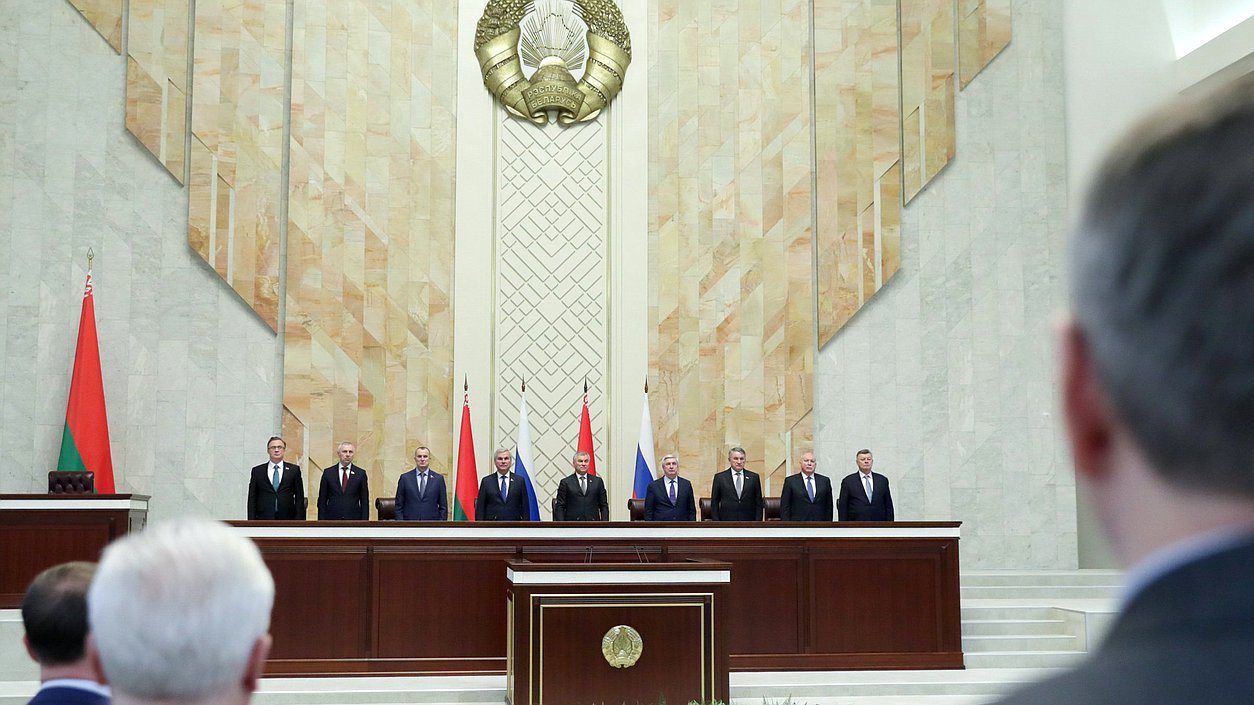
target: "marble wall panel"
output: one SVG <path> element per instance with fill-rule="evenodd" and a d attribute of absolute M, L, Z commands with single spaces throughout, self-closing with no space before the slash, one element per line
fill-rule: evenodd
<path fill-rule="evenodd" d="M 790 441 L 801 447 L 809 442 L 810 379 L 814 345 L 811 258 L 809 3 L 789 1 L 692 3 L 681 0 L 659 0 L 650 12 L 649 46 L 650 114 L 650 277 L 656 284 L 650 297 L 650 350 L 655 380 L 650 394 L 658 453 L 678 452 L 684 472 L 704 494 L 713 473 L 724 466 L 728 446 L 744 445 L 752 468 L 772 473 L 787 462 Z"/>
<path fill-rule="evenodd" d="M 70 0 L 71 3 L 108 43 L 116 52 L 120 53 L 122 49 L 122 32 L 123 0 Z"/>
<path fill-rule="evenodd" d="M 1074 568 L 1076 564 L 1075 485 L 1058 421 L 1056 371 L 1051 321 L 1064 303 L 1067 191 L 1062 56 L 1062 8 L 1047 0 L 1014 0 L 1015 40 L 954 102 L 957 158 L 903 210 L 901 272 L 818 355 L 815 379 L 815 430 L 820 471 L 839 477 L 854 470 L 854 451 L 867 446 L 875 452 L 876 468 L 890 478 L 899 519 L 963 521 L 963 568 Z"/>
<path fill-rule="evenodd" d="M 244 3 L 204 0 L 196 3 L 193 73 L 193 98 L 188 237 L 189 243 L 272 329 L 278 329 L 279 263 L 280 243 L 279 222 L 282 199 L 283 129 L 288 112 L 285 93 L 287 0 L 254 0 Z"/>
<path fill-rule="evenodd" d="M 129 15 L 127 29 L 127 77 L 126 126 L 177 181 L 183 183 L 185 176 L 185 141 L 187 134 L 188 55 L 190 50 L 188 30 L 190 6 L 188 0 L 129 0 Z"/>
<path fill-rule="evenodd" d="M 1009 43 L 1011 38 L 1011 0 L 957 0 L 959 29 L 958 34 L 959 76 L 961 88 L 965 88 Z"/>
<path fill-rule="evenodd" d="M 0 492 L 43 492 L 61 442 L 88 249 L 93 248 L 97 325 L 114 465 L 119 491 L 152 495 L 151 516 L 156 521 L 183 515 L 243 519 L 248 467 L 265 460 L 265 439 L 275 431 L 279 380 L 275 335 L 186 248 L 186 193 L 124 128 L 126 66 L 69 3 L 44 0 L 0 1 L 0 241 L 7 284 L 0 296 L 0 443 L 24 460 L 0 470 Z"/>
<path fill-rule="evenodd" d="M 816 0 L 814 6 L 815 160 L 818 326 L 818 345 L 824 345 L 898 269 L 900 245 L 901 117 L 899 90 L 897 1 L 893 0 Z M 896 200 L 883 197 L 897 193 Z"/>
<path fill-rule="evenodd" d="M 284 381 L 284 434 L 300 441 L 313 472 L 309 473 L 311 505 L 317 496 L 317 469 L 334 463 L 336 442 L 344 438 L 357 443 L 357 463 L 368 470 L 373 495 L 392 495 L 398 475 L 412 465 L 412 447 L 423 443 L 433 450 L 433 467 L 446 472 L 452 461 L 452 286 L 455 77 L 457 3 L 420 5 L 400 0 L 311 1 L 294 5 Z"/>
<path fill-rule="evenodd" d="M 956 31 L 953 0 L 900 0 L 902 135 L 902 160 L 905 202 L 909 202 L 954 156 L 955 127 L 953 110 L 955 61 L 954 44 Z"/>

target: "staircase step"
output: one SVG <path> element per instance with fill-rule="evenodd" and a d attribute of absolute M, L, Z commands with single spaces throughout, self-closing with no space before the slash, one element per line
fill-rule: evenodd
<path fill-rule="evenodd" d="M 1067 651 L 1082 651 L 1083 643 L 1077 635 L 1067 634 L 1049 634 L 1047 635 L 1008 635 L 964 636 L 962 640 L 964 654 L 1008 652 L 1016 651 L 1029 652 L 1052 651 L 1056 652 Z"/>
<path fill-rule="evenodd" d="M 1115 570 L 1078 570 L 1074 571 L 963 571 L 961 575 L 962 586 L 1010 586 L 1014 585 L 1025 586 L 1047 585 L 1068 586 L 1123 586 L 1125 579 L 1124 572 Z"/>
<path fill-rule="evenodd" d="M 1085 653 L 1080 651 L 1064 650 L 1062 651 L 1015 651 L 964 653 L 964 661 L 967 669 L 1000 668 L 1063 668 L 1074 664 L 1084 657 Z"/>
<path fill-rule="evenodd" d="M 962 621 L 962 636 L 1025 635 L 1038 635 L 1061 634 L 1066 633 L 1066 621 L 1059 619 L 975 619 Z"/>
<path fill-rule="evenodd" d="M 960 589 L 961 599 L 1018 599 L 1037 598 L 1060 599 L 1108 599 L 1117 597 L 1122 589 L 1119 585 L 1093 585 L 1071 586 L 1039 585 L 1017 586 L 973 586 L 963 585 Z"/>
<path fill-rule="evenodd" d="M 1059 616 L 1054 607 L 1046 605 L 1026 605 L 1008 604 L 992 602 L 984 604 L 980 604 L 975 601 L 963 600 L 961 608 L 961 620 L 964 622 L 980 620 L 1057 620 Z"/>

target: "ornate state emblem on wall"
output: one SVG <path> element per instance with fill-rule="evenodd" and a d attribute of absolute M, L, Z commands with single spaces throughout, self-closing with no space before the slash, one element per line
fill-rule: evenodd
<path fill-rule="evenodd" d="M 594 119 L 620 92 L 631 57 L 630 36 L 621 11 L 612 0 L 489 0 L 476 28 L 475 51 L 486 87 L 512 114 L 540 125 L 547 124 L 553 111 L 558 123 L 565 126 Z M 524 66 L 532 70 L 528 76 Z"/>

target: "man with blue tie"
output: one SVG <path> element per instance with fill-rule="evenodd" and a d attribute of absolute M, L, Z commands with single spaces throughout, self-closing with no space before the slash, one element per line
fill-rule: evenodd
<path fill-rule="evenodd" d="M 784 521 L 833 521 L 833 497 L 832 486 L 829 478 L 816 472 L 816 461 L 813 452 L 807 451 L 800 456 L 801 472 L 786 478 L 782 489 L 780 503 L 780 518 Z"/>
<path fill-rule="evenodd" d="M 856 454 L 857 471 L 845 477 L 842 481 L 837 502 L 838 520 L 843 521 L 894 521 L 894 510 L 888 480 L 885 476 L 872 472 L 873 458 L 870 449 L 861 449 Z"/>
<path fill-rule="evenodd" d="M 287 444 L 281 437 L 273 436 L 267 442 L 268 462 L 252 468 L 248 490 L 247 520 L 306 520 L 304 480 L 299 465 L 283 461 Z"/>
<path fill-rule="evenodd" d="M 430 449 L 420 445 L 414 452 L 415 468 L 402 474 L 399 478 L 395 498 L 395 519 L 400 520 L 447 520 L 447 500 L 445 482 L 442 475 L 430 469 Z"/>
<path fill-rule="evenodd" d="M 530 502 L 525 483 L 511 471 L 513 460 L 511 451 L 499 447 L 494 454 L 495 473 L 490 474 L 482 480 L 476 500 L 475 507 L 476 521 L 530 521 Z"/>
<path fill-rule="evenodd" d="M 666 454 L 661 461 L 663 476 L 653 481 L 648 485 L 645 498 L 644 517 L 646 521 L 693 521 L 697 517 L 693 490 L 690 482 L 678 476 L 678 460 L 674 454 Z"/>

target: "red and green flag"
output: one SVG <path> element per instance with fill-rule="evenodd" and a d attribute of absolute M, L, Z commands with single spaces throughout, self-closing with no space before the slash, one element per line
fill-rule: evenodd
<path fill-rule="evenodd" d="M 95 318 L 92 277 L 89 270 L 86 280 L 64 430 L 57 468 L 64 471 L 89 471 L 95 473 L 95 490 L 102 494 L 113 494 L 115 489 Z"/>
<path fill-rule="evenodd" d="M 464 399 L 458 450 L 453 518 L 456 521 L 475 521 L 475 501 L 478 489 L 478 480 L 471 424 L 471 420 L 468 397 L 468 383 L 464 382 Z"/>
<path fill-rule="evenodd" d="M 591 428 L 588 401 L 588 390 L 587 381 L 584 380 L 584 391 L 577 448 L 577 452 L 586 452 L 590 455 L 589 474 L 596 475 L 595 454 L 593 446 L 593 436 Z"/>

